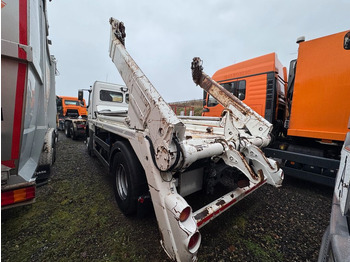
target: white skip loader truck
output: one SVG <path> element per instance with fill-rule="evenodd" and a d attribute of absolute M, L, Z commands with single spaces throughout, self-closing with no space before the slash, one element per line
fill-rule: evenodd
<path fill-rule="evenodd" d="M 88 107 L 88 151 L 97 156 L 113 176 L 115 195 L 118 206 L 125 215 L 134 214 L 146 199 L 151 199 L 161 235 L 161 244 L 169 257 L 177 261 L 196 261 L 201 239 L 199 229 L 239 201 L 266 183 L 279 187 L 282 183 L 283 173 L 275 161 L 264 156 L 260 148 L 269 144 L 272 125 L 219 85 L 203 72 L 200 59 L 196 57 L 192 63 L 192 72 L 195 83 L 203 88 L 227 108 L 223 118 L 195 117 L 178 117 L 160 95 L 125 49 L 125 28 L 123 23 L 111 17 L 110 21 L 111 27 L 110 55 L 125 83 L 126 87 L 115 87 L 115 92 L 127 92 L 129 99 L 127 111 L 113 108 L 100 99 L 101 89 L 90 89 L 90 102 L 96 103 Z M 205 203 L 203 207 L 194 211 L 184 197 L 199 191 L 211 193 L 224 174 L 234 181 L 231 190 L 210 203 Z M 82 99 L 82 89 L 78 97 Z M 99 104 L 103 110 L 97 110 Z"/>
<path fill-rule="evenodd" d="M 52 165 L 55 159 L 55 147 L 57 138 L 56 123 L 55 83 L 56 61 L 49 51 L 48 28 L 46 9 L 46 1 L 20 1 L 2 1 L 1 18 L 1 203 L 2 209 L 33 203 L 35 199 L 37 180 L 45 180 L 48 176 Z"/>

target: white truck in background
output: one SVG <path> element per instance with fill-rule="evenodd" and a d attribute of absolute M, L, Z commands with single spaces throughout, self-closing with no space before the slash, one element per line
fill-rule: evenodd
<path fill-rule="evenodd" d="M 55 159 L 55 147 L 57 138 L 56 123 L 56 104 L 55 85 L 56 59 L 49 53 L 48 26 L 46 10 L 46 1 L 15 1 L 2 1 L 1 18 L 1 201 L 3 209 L 35 202 L 36 180 L 42 180 L 48 177 L 52 165 Z"/>
<path fill-rule="evenodd" d="M 330 223 L 323 236 L 319 255 L 318 262 L 324 262 L 333 261 L 335 262 L 350 261 L 350 187 L 350 132 L 348 132 L 345 139 L 342 149 L 341 154 L 340 164 L 336 178 L 331 213 Z M 350 50 L 350 33 L 348 33 L 348 50 Z M 348 129 L 350 129 L 350 119 L 349 117 Z"/>
<path fill-rule="evenodd" d="M 125 215 L 133 215 L 146 200 L 151 198 L 161 235 L 161 244 L 169 257 L 178 261 L 196 261 L 201 241 L 200 228 L 242 199 L 266 183 L 279 187 L 283 179 L 283 173 L 275 161 L 265 157 L 260 148 L 269 144 L 272 125 L 203 73 L 200 60 L 196 57 L 192 64 L 194 82 L 202 87 L 226 107 L 227 112 L 222 119 L 214 117 L 177 117 L 150 82 L 125 49 L 125 28 L 122 22 L 112 18 L 110 19 L 111 28 L 110 55 L 127 87 L 114 87 L 114 92 L 129 94 L 129 101 L 127 111 L 112 107 L 112 103 L 101 100 L 101 88 L 94 86 L 90 91 L 88 111 L 88 127 L 89 131 L 88 144 L 89 153 L 97 156 L 113 176 L 115 197 L 119 207 Z M 216 184 L 220 181 L 224 174 L 229 176 L 233 184 L 229 192 L 197 210 L 193 210 L 184 197 L 198 191 L 213 192 Z M 78 97 L 82 99 L 83 95 L 80 89 Z"/>
<path fill-rule="evenodd" d="M 100 81 L 95 81 L 94 85 L 88 90 L 84 90 L 89 92 L 88 116 L 88 120 L 92 121 L 97 115 L 114 116 L 122 116 L 126 117 L 128 111 L 129 97 L 128 88 L 124 86 Z M 98 145 L 93 148 L 93 130 L 89 130 L 89 126 L 87 123 L 86 130 L 86 142 L 88 150 L 89 155 L 93 156 L 95 150 L 102 152 Z M 83 102 L 83 92 L 80 90 L 78 99 Z M 101 158 L 99 153 L 95 155 L 98 156 L 103 163 L 105 158 Z"/>

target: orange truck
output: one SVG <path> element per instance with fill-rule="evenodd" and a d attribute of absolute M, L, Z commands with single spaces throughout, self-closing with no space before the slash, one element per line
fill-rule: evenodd
<path fill-rule="evenodd" d="M 75 140 L 80 136 L 85 136 L 87 114 L 86 103 L 84 99 L 81 101 L 76 97 L 61 96 L 57 96 L 56 99 L 58 119 L 58 130 L 64 130 L 66 137 L 70 137 Z"/>
<path fill-rule="evenodd" d="M 297 41 L 299 45 L 298 58 L 290 63 L 289 74 L 287 83 L 287 72 L 274 53 L 255 58 L 220 69 L 212 76 L 215 80 L 274 125 L 272 142 L 264 151 L 267 156 L 280 159 L 285 174 L 327 185 L 333 186 L 339 163 L 341 147 L 345 139 L 350 111 L 350 31 L 346 31 L 308 41 L 301 39 Z M 203 116 L 221 116 L 226 111 L 215 99 L 204 91 Z"/>
<path fill-rule="evenodd" d="M 279 118 L 284 115 L 285 109 L 285 103 L 286 83 L 287 73 L 286 68 L 282 66 L 275 53 L 265 55 L 232 65 L 219 70 L 213 74 L 213 79 L 249 106 L 255 111 L 272 123 Z M 217 102 L 215 98 L 205 92 L 204 93 L 203 116 L 220 116 L 224 109 L 222 105 Z"/>

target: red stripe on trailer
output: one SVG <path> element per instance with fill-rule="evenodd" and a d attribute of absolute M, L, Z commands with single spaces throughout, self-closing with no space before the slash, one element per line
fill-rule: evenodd
<path fill-rule="evenodd" d="M 237 201 L 236 197 L 235 199 L 233 199 L 229 202 L 224 205 L 217 210 L 206 217 L 202 220 L 197 223 L 198 228 L 199 227 L 206 222 L 210 220 L 215 216 L 221 212 L 225 210 L 232 205 Z"/>
<path fill-rule="evenodd" d="M 26 77 L 27 65 L 19 62 L 18 67 L 17 81 L 16 92 L 15 102 L 14 119 L 13 128 L 12 147 L 12 151 L 11 156 L 12 160 L 19 159 L 20 142 L 21 133 L 22 121 L 23 103 L 24 97 L 25 83 Z"/>
<path fill-rule="evenodd" d="M 265 179 L 264 180 L 260 182 L 260 183 L 255 186 L 251 188 L 246 191 L 245 190 L 245 195 L 249 194 L 251 191 L 252 191 L 258 186 L 262 184 L 264 184 L 268 181 Z"/>
<path fill-rule="evenodd" d="M 11 160 L 14 168 L 14 160 L 19 159 L 20 143 L 22 123 L 22 116 L 23 110 L 24 94 L 26 81 L 27 65 L 22 63 L 18 64 L 17 80 L 16 89 L 15 104 L 14 117 L 13 130 L 12 143 Z M 19 43 L 23 45 L 28 45 L 28 37 L 27 28 L 28 24 L 27 19 L 27 6 L 28 8 L 27 0 L 19 0 Z M 27 59 L 26 51 L 19 47 L 18 50 L 18 57 L 21 59 Z"/>
<path fill-rule="evenodd" d="M 27 45 L 28 44 L 27 25 L 28 25 L 27 18 L 27 0 L 20 0 L 19 3 L 19 43 L 23 45 Z M 21 59 L 26 59 L 27 57 L 26 51 L 19 47 L 18 50 L 18 57 Z"/>
<path fill-rule="evenodd" d="M 10 168 L 15 168 L 15 165 L 14 160 L 4 160 L 6 161 L 1 161 L 1 164 Z"/>
<path fill-rule="evenodd" d="M 233 199 L 229 202 L 219 208 L 219 209 L 207 216 L 203 219 L 197 222 L 197 227 L 199 227 L 203 224 L 204 224 L 220 213 L 224 211 L 237 202 L 237 197 Z M 262 181 L 251 188 L 245 192 L 244 191 L 244 195 L 246 195 L 252 192 L 252 191 L 266 183 L 267 180 L 264 180 Z"/>

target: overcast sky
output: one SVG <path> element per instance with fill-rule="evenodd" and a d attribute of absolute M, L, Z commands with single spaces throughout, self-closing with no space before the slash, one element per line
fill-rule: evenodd
<path fill-rule="evenodd" d="M 56 91 L 57 95 L 77 96 L 77 90 L 90 87 L 96 80 L 120 84 L 124 84 L 109 56 L 108 50 L 110 29 L 109 18 L 114 17 L 124 22 L 126 29 L 126 48 L 136 62 L 166 101 L 171 102 L 202 98 L 202 90 L 192 82 L 190 64 L 193 57 L 200 56 L 204 62 L 204 71 L 210 75 L 220 68 L 258 56 L 273 52 L 276 52 L 282 64 L 288 68 L 289 62 L 297 56 L 297 45 L 294 41 L 300 36 L 305 36 L 306 40 L 316 38 L 350 29 L 350 0 L 234 0 L 175 0 L 171 1 L 161 0 L 94 0 L 54 0 L 48 3 L 49 37 L 52 41 L 51 52 L 57 58 L 60 75 L 56 77 Z"/>

